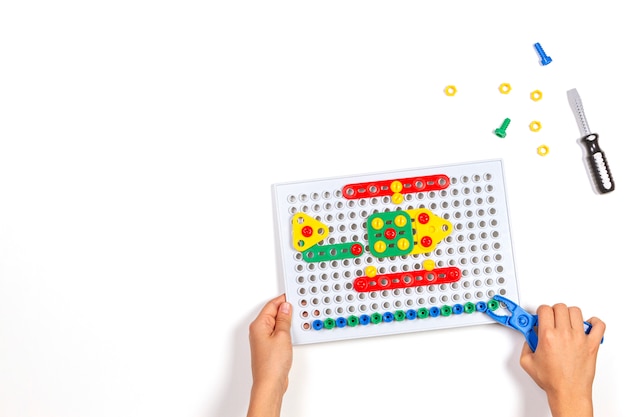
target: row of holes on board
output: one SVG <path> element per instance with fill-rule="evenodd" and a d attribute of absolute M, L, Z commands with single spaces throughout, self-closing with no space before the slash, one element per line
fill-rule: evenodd
<path fill-rule="evenodd" d="M 504 271 L 504 267 L 500 265 L 491 266 L 487 265 L 482 270 L 477 266 L 482 263 L 487 264 L 491 262 L 500 262 L 503 256 L 499 253 L 489 255 L 465 257 L 466 247 L 461 247 L 456 249 L 462 257 L 457 259 L 449 259 L 446 264 L 443 260 L 437 261 L 437 266 L 441 267 L 461 265 L 471 267 L 471 271 L 463 274 L 467 275 L 470 273 L 474 275 L 486 274 L 490 274 L 494 271 L 500 273 Z M 296 272 L 302 273 L 307 269 L 311 271 L 319 270 L 323 271 L 330 267 L 330 269 L 355 267 L 359 268 L 362 265 L 371 265 L 375 263 L 387 263 L 384 258 L 373 258 L 369 257 L 364 260 L 357 258 L 326 262 L 314 263 L 310 263 L 306 265 L 300 264 L 296 264 L 295 268 Z M 400 266 L 394 265 L 389 267 L 390 273 L 405 272 L 421 269 L 421 265 L 417 263 L 412 266 L 406 263 Z M 331 279 L 339 279 L 342 277 L 348 279 L 352 277 L 353 273 L 345 269 L 342 273 L 336 272 L 331 274 Z M 364 270 L 357 269 L 354 274 L 356 277 L 364 275 Z M 383 274 L 387 273 L 387 269 L 383 266 L 378 269 L 378 274 Z M 449 248 L 445 252 L 449 255 L 453 255 L 455 249 Z M 322 273 L 323 279 L 327 279 L 328 274 Z M 469 248 L 471 253 L 476 253 L 476 249 Z M 303 283 L 299 275 L 298 281 Z M 308 277 L 315 277 L 313 274 Z M 443 256 L 443 254 L 438 254 L 438 256 Z"/>
<path fill-rule="evenodd" d="M 322 211 L 341 210 L 346 208 L 351 209 L 356 208 L 356 206 L 365 207 L 369 205 L 374 206 L 378 206 L 378 199 L 374 198 L 370 199 L 361 199 L 356 202 L 351 200 L 346 203 L 339 201 L 333 204 L 329 202 L 322 205 L 316 204 L 311 206 L 305 205 L 299 207 L 293 206 L 288 209 L 292 215 L 298 212 L 311 213 L 317 213 Z M 443 201 L 438 204 L 432 201 L 429 205 L 421 204 L 417 208 L 424 208 L 428 207 L 431 210 L 454 208 L 476 206 L 480 206 L 484 204 L 496 204 L 496 198 L 491 196 L 484 199 L 480 197 L 473 199 L 467 198 L 463 200 Z M 382 210 L 373 210 L 374 213 L 380 211 L 387 212 L 399 209 L 397 205 L 392 207 L 387 207 Z M 366 217 L 371 213 L 365 209 L 360 212 L 361 217 Z M 384 197 L 382 203 L 387 205 L 391 202 L 390 198 Z M 410 194 L 405 197 L 405 201 L 409 202 L 413 200 Z M 351 218 L 355 217 L 354 210 L 349 213 Z M 325 221 L 332 221 L 332 217 L 327 216 Z M 413 204 L 406 207 L 410 209 L 414 208 Z"/>

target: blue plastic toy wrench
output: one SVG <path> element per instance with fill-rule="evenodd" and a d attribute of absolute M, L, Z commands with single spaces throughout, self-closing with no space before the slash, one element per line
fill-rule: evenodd
<path fill-rule="evenodd" d="M 529 314 L 518 305 L 512 301 L 499 295 L 495 295 L 492 299 L 504 303 L 511 314 L 509 315 L 498 315 L 489 309 L 485 311 L 488 315 L 501 324 L 511 328 L 520 332 L 524 335 L 529 346 L 533 352 L 536 350 L 538 340 L 538 336 L 535 329 L 538 321 L 538 316 Z M 591 329 L 591 324 L 585 321 L 585 333 L 588 334 Z"/>

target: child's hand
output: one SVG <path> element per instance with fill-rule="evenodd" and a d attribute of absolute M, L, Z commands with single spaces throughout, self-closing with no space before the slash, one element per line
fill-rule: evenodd
<path fill-rule="evenodd" d="M 248 416 L 261 416 L 266 417 L 279 415 L 282 402 L 282 398 L 288 387 L 288 376 L 292 363 L 292 345 L 290 329 L 291 325 L 292 309 L 290 304 L 286 302 L 286 298 L 284 294 L 273 299 L 266 304 L 249 327 L 249 337 L 251 353 L 251 362 L 253 383 Z"/>
<path fill-rule="evenodd" d="M 605 323 L 596 317 L 587 320 L 592 326 L 590 333 L 586 334 L 581 310 L 577 307 L 568 307 L 564 304 L 557 304 L 552 307 L 543 305 L 538 308 L 538 344 L 534 354 L 527 344 L 524 345 L 520 360 L 521 366 L 546 393 L 553 416 L 593 416 L 592 397 L 592 386 L 595 375 L 597 354 L 605 329 Z"/>

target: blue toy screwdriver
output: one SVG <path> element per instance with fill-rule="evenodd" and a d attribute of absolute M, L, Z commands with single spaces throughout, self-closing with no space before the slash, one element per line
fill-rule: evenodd
<path fill-rule="evenodd" d="M 538 337 L 535 328 L 537 326 L 538 316 L 529 314 L 518 305 L 512 301 L 499 295 L 495 295 L 493 299 L 505 304 L 511 315 L 498 315 L 489 309 L 485 311 L 488 315 L 501 324 L 511 328 L 520 332 L 524 335 L 529 346 L 534 353 L 538 342 Z M 592 325 L 585 321 L 584 323 L 586 335 L 590 332 Z"/>

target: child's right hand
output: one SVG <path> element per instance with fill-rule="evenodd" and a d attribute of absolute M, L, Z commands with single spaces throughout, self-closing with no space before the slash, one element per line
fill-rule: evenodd
<path fill-rule="evenodd" d="M 521 366 L 546 393 L 553 416 L 593 416 L 592 397 L 592 386 L 595 375 L 597 355 L 606 327 L 604 322 L 595 317 L 588 320 L 592 327 L 589 334 L 585 334 L 585 328 L 581 310 L 577 307 L 569 307 L 564 304 L 557 304 L 552 307 L 545 305 L 540 306 L 537 311 L 538 319 L 538 342 L 536 351 L 532 352 L 528 344 L 524 344 L 520 360 Z"/>

